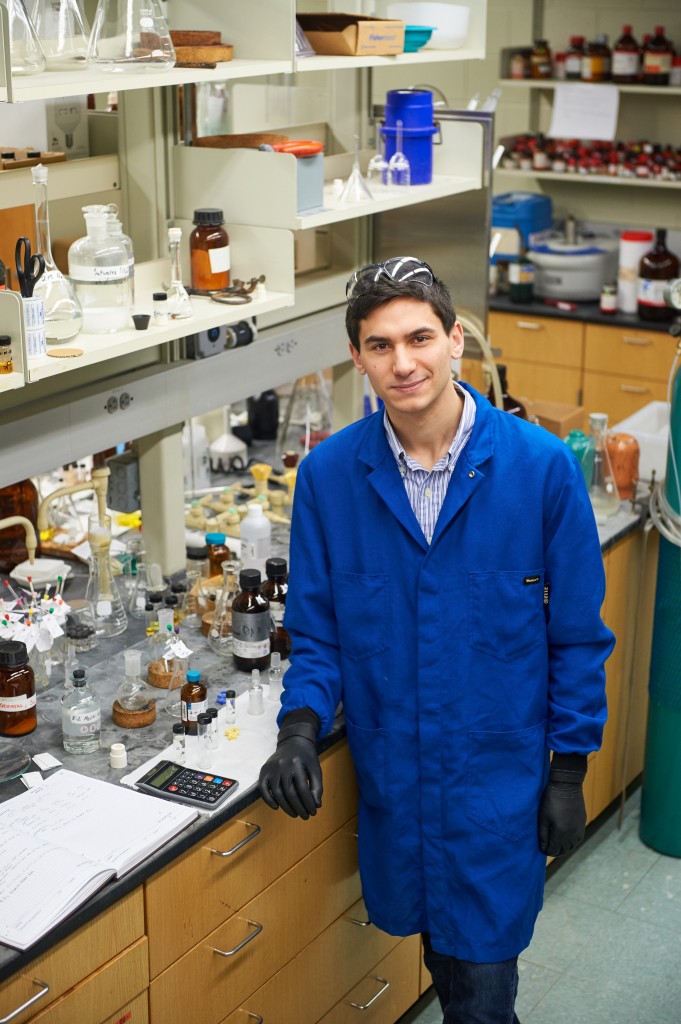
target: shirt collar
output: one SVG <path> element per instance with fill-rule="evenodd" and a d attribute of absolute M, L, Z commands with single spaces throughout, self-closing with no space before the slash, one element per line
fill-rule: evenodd
<path fill-rule="evenodd" d="M 474 410 L 465 408 L 475 401 L 469 393 L 454 384 L 455 390 L 464 403 L 464 407 L 457 430 L 451 444 L 448 449 L 432 468 L 431 472 L 448 470 L 451 466 L 460 443 L 461 436 L 469 419 L 468 413 L 472 411 L 474 417 Z M 406 453 L 397 436 L 388 415 L 387 411 L 384 407 L 383 423 L 389 446 L 401 470 L 406 467 L 413 471 L 417 470 L 424 471 L 424 467 Z"/>

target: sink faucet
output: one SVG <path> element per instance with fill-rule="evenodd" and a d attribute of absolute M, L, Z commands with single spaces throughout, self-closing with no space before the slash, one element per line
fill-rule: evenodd
<path fill-rule="evenodd" d="M 106 467 L 92 469 L 91 480 L 59 488 L 53 491 L 43 499 L 39 507 L 37 521 L 38 530 L 42 532 L 48 528 L 47 509 L 53 501 L 62 496 L 91 490 L 95 491 L 97 497 L 98 511 L 100 515 L 106 514 L 106 499 L 110 469 Z"/>
<path fill-rule="evenodd" d="M 35 561 L 35 553 L 37 546 L 37 540 L 35 530 L 30 520 L 23 516 L 15 515 L 0 520 L 0 530 L 10 526 L 21 525 L 25 528 L 26 539 L 25 543 L 28 554 L 29 561 L 32 565 Z"/>

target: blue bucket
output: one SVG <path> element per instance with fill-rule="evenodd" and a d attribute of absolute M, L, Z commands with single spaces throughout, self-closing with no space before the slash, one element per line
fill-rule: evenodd
<path fill-rule="evenodd" d="M 412 185 L 430 183 L 432 179 L 433 153 L 433 137 L 439 130 L 439 126 L 434 124 L 433 109 L 433 94 L 428 90 L 408 89 L 389 90 L 386 97 L 385 122 L 381 130 L 385 140 L 385 156 L 388 161 L 397 149 L 397 121 L 401 120 L 403 125 L 402 132 L 403 136 L 402 149 L 410 164 L 410 180 Z"/>

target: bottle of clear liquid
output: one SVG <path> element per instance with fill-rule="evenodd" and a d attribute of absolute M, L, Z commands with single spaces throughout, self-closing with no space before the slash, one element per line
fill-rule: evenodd
<path fill-rule="evenodd" d="M 589 495 L 594 512 L 598 516 L 609 516 L 619 511 L 621 504 L 615 478 L 606 444 L 606 436 L 608 419 L 607 414 L 599 413 L 592 413 L 589 417 L 590 434 L 589 443 L 589 448 L 593 453 L 593 460 L 590 480 L 588 484 Z"/>
<path fill-rule="evenodd" d="M 45 315 L 45 331 L 48 342 L 66 340 L 77 335 L 83 324 L 82 310 L 71 283 L 57 268 L 51 252 L 47 191 L 48 167 L 39 164 L 31 169 L 34 193 L 36 232 L 38 248 L 45 261 L 45 271 L 35 286 L 33 295 L 43 299 Z"/>
<path fill-rule="evenodd" d="M 264 706 L 262 686 L 260 682 L 260 673 L 258 669 L 253 669 L 251 673 L 251 682 L 249 688 L 249 697 L 248 714 L 256 716 L 264 713 Z"/>
<path fill-rule="evenodd" d="M 86 68 L 88 41 L 90 30 L 86 19 L 78 4 L 78 0 L 36 0 L 33 6 L 31 17 L 45 56 L 47 71 L 73 71 Z"/>
<path fill-rule="evenodd" d="M 239 591 L 239 574 L 243 564 L 236 560 L 229 560 L 222 563 L 223 573 L 223 588 L 220 594 L 208 635 L 209 644 L 220 657 L 228 658 L 232 651 L 232 604 Z"/>
<path fill-rule="evenodd" d="M 168 231 L 169 249 L 171 268 L 171 282 L 167 292 L 168 315 L 173 319 L 183 319 L 191 317 L 193 313 L 191 302 L 185 287 L 182 282 L 180 250 L 182 231 L 180 227 L 171 227 Z"/>
<path fill-rule="evenodd" d="M 87 684 L 85 670 L 77 669 L 73 674 L 73 690 L 62 699 L 62 716 L 63 744 L 66 751 L 76 754 L 92 753 L 101 747 L 101 709 L 100 700 Z"/>
<path fill-rule="evenodd" d="M 68 253 L 69 276 L 73 284 L 83 312 L 83 330 L 93 333 L 108 333 L 124 330 L 132 326 L 131 319 L 133 304 L 128 251 L 122 242 L 107 235 L 107 213 L 99 211 L 85 213 L 87 234 L 72 244 Z"/>
<path fill-rule="evenodd" d="M 107 223 L 107 236 L 123 244 L 127 250 L 132 300 L 134 306 L 134 267 L 135 263 L 133 245 L 132 240 L 123 231 L 123 227 L 122 223 L 118 217 L 118 211 L 115 204 L 109 204 L 106 221 Z"/>
<path fill-rule="evenodd" d="M 261 575 L 265 575 L 266 561 L 270 557 L 271 537 L 271 524 L 265 516 L 262 505 L 257 502 L 249 502 L 246 517 L 242 520 L 240 529 L 241 549 L 241 559 L 244 568 L 258 569 Z"/>
<path fill-rule="evenodd" d="M 99 0 L 89 41 L 88 57 L 100 70 L 122 71 L 127 72 L 139 70 L 161 71 L 172 68 L 175 62 L 175 53 L 166 21 L 161 12 L 159 0 Z"/>
<path fill-rule="evenodd" d="M 124 651 L 125 667 L 125 675 L 117 690 L 116 698 L 121 707 L 129 711 L 147 711 L 150 705 L 151 695 L 148 685 L 141 677 L 141 651 L 132 649 Z"/>

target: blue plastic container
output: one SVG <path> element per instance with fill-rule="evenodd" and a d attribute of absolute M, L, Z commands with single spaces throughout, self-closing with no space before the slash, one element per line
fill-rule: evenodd
<path fill-rule="evenodd" d="M 517 191 L 494 196 L 492 202 L 492 228 L 515 228 L 520 234 L 524 247 L 530 248 L 530 234 L 547 230 L 551 227 L 553 216 L 551 198 L 542 194 Z M 495 255 L 493 262 L 508 257 Z"/>
<path fill-rule="evenodd" d="M 385 156 L 388 161 L 395 152 L 397 145 L 397 121 L 402 120 L 403 130 L 402 150 L 410 163 L 410 180 L 412 185 L 425 184 L 432 182 L 433 153 L 433 137 L 439 130 L 439 126 L 434 124 L 433 111 L 433 94 L 429 90 L 409 89 L 390 90 L 386 95 L 385 122 L 381 130 L 385 140 Z"/>

